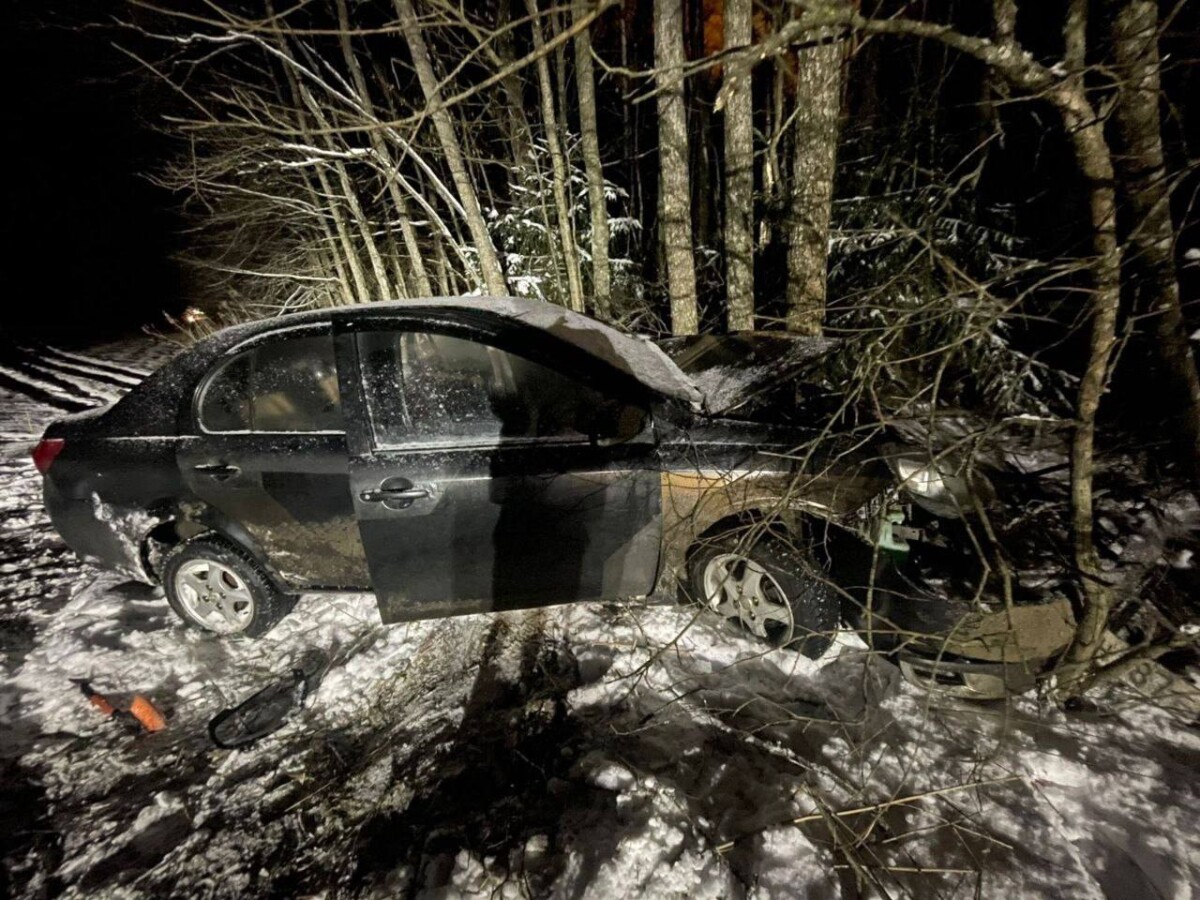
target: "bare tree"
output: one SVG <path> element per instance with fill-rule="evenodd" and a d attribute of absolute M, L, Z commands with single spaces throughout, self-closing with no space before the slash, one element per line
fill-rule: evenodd
<path fill-rule="evenodd" d="M 661 239 L 663 243 L 671 313 L 671 329 L 677 335 L 695 334 L 698 330 L 698 303 L 692 239 L 691 204 L 688 152 L 689 145 L 684 97 L 684 80 L 683 13 L 681 0 L 654 0 L 654 24 L 655 64 L 658 87 L 660 186 L 659 194 Z"/>
<path fill-rule="evenodd" d="M 515 68 L 515 54 L 510 26 L 512 18 L 511 0 L 499 0 L 497 17 L 496 48 L 497 62 L 506 73 L 501 82 L 504 92 L 506 114 L 503 118 L 505 134 L 509 142 L 513 176 L 518 179 L 522 168 L 531 164 L 530 127 L 526 116 L 521 78 Z"/>
<path fill-rule="evenodd" d="M 365 303 L 372 299 L 360 258 L 354 246 L 339 197 L 330 184 L 324 165 L 318 164 L 313 168 L 320 188 L 320 195 L 327 203 L 340 243 L 345 261 L 353 279 L 357 303 Z M 314 144 L 309 125 L 309 117 L 304 108 L 310 105 L 305 101 L 305 89 L 295 73 L 287 47 L 281 34 L 278 38 L 281 57 L 284 61 L 283 73 L 291 95 L 292 106 L 295 110 L 299 130 L 306 144 Z"/>
<path fill-rule="evenodd" d="M 1140 276 L 1139 291 L 1155 318 L 1156 348 L 1175 395 L 1180 442 L 1192 470 L 1193 480 L 1200 484 L 1200 382 L 1182 311 L 1179 282 L 1174 257 L 1174 230 L 1170 207 L 1170 185 L 1164 158 L 1159 107 L 1161 93 L 1157 3 L 1152 0 L 1118 0 L 1108 16 L 1119 87 L 1113 112 L 1115 131 L 1123 151 L 1116 159 L 1121 192 L 1130 212 L 1129 238 L 1131 261 Z"/>
<path fill-rule="evenodd" d="M 590 32 L 585 28 L 574 38 L 576 82 L 579 100 L 579 111 L 582 151 L 587 181 L 589 211 L 591 224 L 591 246 L 595 311 L 600 319 L 610 319 L 612 314 L 611 289 L 611 274 L 609 256 L 610 231 L 604 188 L 604 178 L 599 142 L 594 72 Z M 588 13 L 589 0 L 573 0 L 573 17 L 577 22 Z"/>
<path fill-rule="evenodd" d="M 393 0 L 427 106 L 427 112 L 432 119 L 465 214 L 466 222 L 478 256 L 483 285 L 490 295 L 503 296 L 509 294 L 495 249 L 485 223 L 479 202 L 450 113 L 444 103 L 439 82 L 434 72 L 420 24 L 416 17 L 411 0 Z"/>
<path fill-rule="evenodd" d="M 724 236 L 726 268 L 727 323 L 730 331 L 748 331 L 754 328 L 755 295 L 754 262 L 754 194 L 753 98 L 751 79 L 747 77 L 738 78 L 737 70 L 726 68 L 725 75 L 727 91 L 724 108 L 725 168 L 725 209 Z M 724 11 L 724 42 L 727 49 L 749 46 L 753 39 L 752 0 L 727 0 Z"/>
<path fill-rule="evenodd" d="M 432 292 L 415 229 L 412 224 L 407 201 L 396 176 L 394 163 L 385 138 L 381 129 L 371 129 L 368 133 L 372 149 L 379 163 L 387 170 L 382 173 L 398 222 L 406 250 L 408 263 L 416 292 L 419 296 L 430 296 Z M 351 45 L 349 16 L 345 0 L 336 0 L 340 34 L 339 40 L 345 60 L 365 114 L 374 120 L 376 116 L 368 85 L 361 66 Z M 398 277 L 398 286 L 405 288 L 408 279 Z"/>
<path fill-rule="evenodd" d="M 832 28 L 848 29 L 868 34 L 901 36 L 939 42 L 982 63 L 1014 89 L 1041 98 L 1058 113 L 1077 168 L 1087 188 L 1092 255 L 1087 265 L 1093 282 L 1090 303 L 1091 330 L 1086 362 L 1079 380 L 1075 425 L 1070 454 L 1071 469 L 1070 488 L 1074 561 L 1085 600 L 1073 644 L 1061 673 L 1065 692 L 1080 691 L 1088 686 L 1113 604 L 1113 593 L 1101 567 L 1093 536 L 1093 482 L 1097 417 L 1116 343 L 1116 324 L 1120 301 L 1121 248 L 1118 241 L 1112 156 L 1102 122 L 1078 78 L 1063 77 L 1054 68 L 1040 63 L 1010 36 L 998 41 L 967 35 L 946 24 L 901 16 L 879 19 L 863 15 L 843 0 L 814 0 L 803 5 L 810 13 L 786 24 L 737 63 L 747 68 L 798 43 L 810 43 L 815 34 L 820 39 Z M 1067 43 L 1083 41 L 1083 35 L 1071 34 Z"/>
<path fill-rule="evenodd" d="M 571 308 L 580 312 L 584 312 L 584 301 L 568 189 L 568 172 L 559 133 L 549 64 L 545 52 L 545 43 L 536 0 L 526 0 L 526 7 L 530 17 L 535 52 L 539 53 L 536 64 L 543 122 L 551 160 L 552 186 L 561 251 L 565 266 L 568 290 L 568 301 Z"/>

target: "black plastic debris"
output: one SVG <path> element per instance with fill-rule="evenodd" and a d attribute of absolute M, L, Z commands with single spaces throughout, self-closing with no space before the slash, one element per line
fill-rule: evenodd
<path fill-rule="evenodd" d="M 245 747 L 280 729 L 302 708 L 307 697 L 315 691 L 330 665 L 330 657 L 317 649 L 309 652 L 297 666 L 291 669 L 289 676 L 257 692 L 237 706 L 223 710 L 210 721 L 208 730 L 212 740 L 218 747 L 229 749 Z"/>

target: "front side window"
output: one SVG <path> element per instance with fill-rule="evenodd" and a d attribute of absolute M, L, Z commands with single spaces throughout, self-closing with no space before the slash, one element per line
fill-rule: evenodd
<path fill-rule="evenodd" d="M 580 441 L 592 439 L 627 440 L 637 436 L 646 425 L 646 410 L 607 396 L 562 373 L 525 358 L 482 343 L 446 335 L 416 332 L 371 332 L 357 337 L 368 403 L 377 446 L 422 443 L 495 443 L 506 439 Z"/>
<path fill-rule="evenodd" d="M 343 427 L 333 343 L 330 335 L 284 338 L 246 351 L 220 365 L 202 388 L 199 406 L 200 425 L 208 432 L 341 432 Z"/>

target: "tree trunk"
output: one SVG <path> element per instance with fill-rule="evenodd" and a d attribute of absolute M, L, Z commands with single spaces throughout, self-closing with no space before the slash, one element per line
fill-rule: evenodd
<path fill-rule="evenodd" d="M 725 189 L 724 244 L 726 264 L 727 324 L 730 332 L 754 330 L 754 179 L 752 78 L 748 72 L 738 76 L 736 69 L 727 67 L 724 74 L 729 96 L 724 105 Z M 724 9 L 724 43 L 726 51 L 747 46 L 752 42 L 752 0 L 727 0 Z"/>
<path fill-rule="evenodd" d="M 450 267 L 443 240 L 440 234 L 436 232 L 433 235 L 434 253 L 437 264 L 437 278 L 440 295 L 444 297 L 452 296 L 453 292 L 450 285 Z"/>
<path fill-rule="evenodd" d="M 589 30 L 583 30 L 575 38 L 575 71 L 578 95 L 582 150 L 588 189 L 595 312 L 600 319 L 608 320 L 612 317 L 611 298 L 611 274 L 609 258 L 610 233 L 604 189 L 604 179 L 599 143 L 594 74 Z M 574 0 L 573 15 L 576 22 L 588 13 L 589 5 L 588 0 Z"/>
<path fill-rule="evenodd" d="M 1160 62 L 1157 44 L 1158 14 L 1154 0 L 1123 0 L 1110 18 L 1119 89 L 1112 117 L 1123 152 L 1117 161 L 1120 188 L 1130 213 L 1128 241 L 1133 252 L 1131 261 L 1141 280 L 1137 287 L 1146 307 L 1155 314 L 1156 346 L 1178 408 L 1178 434 L 1193 480 L 1200 484 L 1200 382 L 1183 315 L 1174 254 L 1174 226 L 1171 218 L 1169 188 L 1162 147 L 1160 113 Z"/>
<path fill-rule="evenodd" d="M 349 270 L 354 284 L 353 299 L 359 303 L 368 303 L 371 299 L 364 270 L 332 188 L 322 163 L 318 161 L 313 166 L 320 190 L 320 201 L 328 206 L 346 266 Z M 305 89 L 299 82 L 290 66 L 284 64 L 283 69 L 292 105 L 296 113 L 298 127 L 306 144 L 313 144 L 308 125 L 308 116 L 305 111 Z M 281 50 L 286 54 L 289 48 L 280 40 Z"/>
<path fill-rule="evenodd" d="M 315 210 L 317 210 L 323 241 L 318 247 L 318 256 L 326 272 L 331 265 L 335 272 L 343 306 L 355 303 L 355 298 L 342 257 L 338 252 L 337 241 L 338 240 L 321 210 L 322 205 L 318 193 L 312 186 L 309 178 L 305 176 L 304 181 L 305 191 L 309 194 Z"/>
<path fill-rule="evenodd" d="M 442 97 L 438 80 L 433 70 L 426 44 L 410 0 L 394 0 L 395 7 L 429 111 L 464 211 L 467 225 L 478 256 L 483 285 L 488 293 L 495 296 L 506 296 L 508 291 L 494 246 L 486 226 L 478 200 L 449 111 L 442 106 Z"/>
<path fill-rule="evenodd" d="M 432 293 L 416 234 L 411 222 L 408 205 L 395 175 L 394 164 L 382 131 L 373 127 L 368 133 L 372 148 L 380 164 L 382 177 L 391 198 L 395 214 L 398 218 L 411 272 L 418 295 L 429 297 Z M 349 16 L 345 0 L 337 0 L 341 48 L 365 114 L 373 123 L 378 121 L 365 76 L 351 45 Z M 397 288 L 403 293 L 407 293 L 406 278 L 398 278 Z"/>
<path fill-rule="evenodd" d="M 789 331 L 809 335 L 820 335 L 825 315 L 827 270 L 832 203 L 839 129 L 844 41 L 830 32 L 819 32 L 812 37 L 827 41 L 798 51 L 797 59 L 796 112 L 794 127 L 795 142 L 789 221 L 787 303 L 786 326 Z"/>
<path fill-rule="evenodd" d="M 514 69 L 502 79 L 501 84 L 504 91 L 507 114 L 502 118 L 504 131 L 511 148 L 513 167 L 510 183 L 518 189 L 522 187 L 522 171 L 531 167 L 530 130 L 525 111 L 521 77 Z M 506 69 L 516 61 L 511 30 L 500 30 L 496 40 L 496 51 L 501 64 Z M 507 26 L 512 20 L 511 0 L 501 0 L 498 10 L 498 26 Z"/>
<path fill-rule="evenodd" d="M 690 185 L 688 158 L 688 138 L 682 69 L 684 61 L 682 0 L 654 0 L 654 30 L 656 75 L 658 90 L 660 182 L 659 186 L 660 230 L 663 243 L 671 311 L 671 329 L 675 335 L 695 334 L 698 330 L 698 304 L 692 240 Z"/>
<path fill-rule="evenodd" d="M 551 159 L 552 173 L 552 188 L 562 254 L 566 271 L 569 307 L 579 313 L 585 310 L 578 254 L 576 249 L 568 188 L 568 172 L 559 137 L 553 85 L 546 54 L 538 56 L 536 65 L 543 120 Z M 526 0 L 526 7 L 531 18 L 534 51 L 541 54 L 545 43 L 536 0 Z"/>
<path fill-rule="evenodd" d="M 389 299 L 392 292 L 384 263 L 375 242 L 372 227 L 359 200 L 356 189 L 343 160 L 335 155 L 341 151 L 329 135 L 329 122 L 309 90 L 301 83 L 299 89 L 300 96 L 311 113 L 321 133 L 320 141 L 332 157 L 331 165 L 337 177 L 340 188 L 339 198 L 345 202 L 368 257 L 376 282 L 376 292 L 367 296 L 365 300 Z M 330 196 L 331 203 L 336 203 L 337 198 Z"/>
<path fill-rule="evenodd" d="M 1093 539 L 1093 480 L 1096 419 L 1100 401 L 1106 387 L 1110 360 L 1116 344 L 1116 323 L 1120 299 L 1120 249 L 1117 239 L 1112 157 L 1103 134 L 1103 125 L 1079 92 L 1078 99 L 1087 111 L 1082 115 L 1067 106 L 1061 107 L 1078 164 L 1089 185 L 1093 254 L 1093 310 L 1088 363 L 1081 378 L 1077 406 L 1078 420 L 1072 443 L 1070 485 L 1075 558 L 1086 600 L 1067 659 L 1069 669 L 1064 679 L 1069 693 L 1082 683 L 1079 677 L 1091 667 L 1108 622 L 1112 604 L 1112 591 L 1101 570 Z"/>
<path fill-rule="evenodd" d="M 1012 40 L 996 41 L 966 35 L 942 24 L 900 17 L 872 20 L 841 4 L 827 8 L 814 18 L 790 23 L 760 46 L 756 58 L 766 58 L 789 45 L 814 35 L 816 29 L 841 26 L 873 34 L 889 34 L 934 40 L 974 57 L 1004 78 L 1012 87 L 1042 98 L 1058 111 L 1079 172 L 1087 185 L 1092 249 L 1090 268 L 1093 283 L 1088 363 L 1080 379 L 1076 423 L 1072 441 L 1070 486 L 1074 560 L 1084 598 L 1083 610 L 1062 670 L 1064 694 L 1086 690 L 1112 606 L 1112 589 L 1101 572 L 1093 538 L 1093 479 L 1096 420 L 1116 342 L 1116 323 L 1120 301 L 1121 248 L 1117 240 L 1113 164 L 1101 121 L 1077 79 L 1060 77 L 1054 70 L 1040 64 Z"/>
<path fill-rule="evenodd" d="M 336 194 L 333 190 L 323 166 L 317 162 L 315 169 L 323 200 L 328 206 L 343 252 L 343 257 L 350 271 L 355 286 L 355 303 L 369 303 L 371 298 L 362 264 L 352 240 L 343 215 L 339 207 Z"/>
<path fill-rule="evenodd" d="M 465 211 L 452 190 L 439 178 L 412 143 L 402 137 L 395 128 L 387 127 L 382 132 L 389 146 L 394 145 L 399 160 L 411 160 L 415 165 L 414 177 L 406 176 L 397 164 L 390 165 L 387 176 L 401 191 L 399 199 L 405 218 L 412 219 L 407 213 L 409 200 L 415 203 L 427 218 L 430 232 L 440 234 L 462 266 L 464 272 L 471 273 L 477 271 L 476 263 L 466 252 L 462 243 L 450 227 L 451 222 L 458 228 L 458 219 L 465 219 Z M 397 119 L 399 114 L 391 96 L 385 87 L 380 97 L 384 117 L 390 121 Z M 372 60 L 376 82 L 387 86 L 389 82 L 377 58 Z M 432 204 L 433 197 L 441 197 L 451 214 L 449 223 Z M 408 250 L 415 249 L 427 265 L 422 248 L 414 243 Z M 428 272 L 425 281 L 429 283 Z"/>

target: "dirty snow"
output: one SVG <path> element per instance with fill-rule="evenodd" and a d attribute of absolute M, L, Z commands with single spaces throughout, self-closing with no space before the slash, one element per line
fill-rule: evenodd
<path fill-rule="evenodd" d="M 5 891 L 16 896 L 158 896 L 711 897 L 1192 897 L 1200 876 L 1200 734 L 1167 712 L 1115 694 L 1069 714 L 1027 698 L 991 705 L 933 700 L 846 634 L 820 662 L 761 647 L 687 607 L 596 604 L 382 627 L 370 596 L 305 597 L 275 631 L 255 642 L 202 635 L 177 622 L 159 591 L 77 562 L 58 545 L 40 508 L 35 471 L 14 442 L 0 460 L 0 513 L 4 520 L 0 613 L 5 654 L 0 699 Z M 299 717 L 245 751 L 216 750 L 204 731 L 211 716 L 281 677 L 314 646 L 337 660 Z M 142 692 L 167 714 L 167 730 L 147 736 L 99 716 L 68 678 L 85 677 L 119 704 Z"/>

